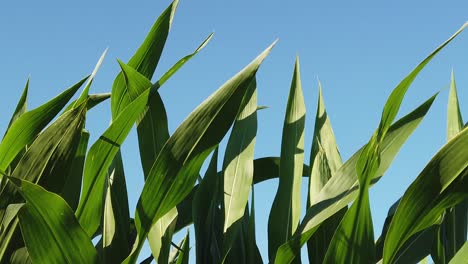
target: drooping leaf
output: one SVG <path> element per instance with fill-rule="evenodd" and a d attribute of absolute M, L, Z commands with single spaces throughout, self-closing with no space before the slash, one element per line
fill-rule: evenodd
<path fill-rule="evenodd" d="M 15 178 L 10 178 L 18 187 L 21 194 L 25 199 L 26 203 L 20 210 L 18 215 L 22 233 L 25 243 L 31 259 L 35 263 L 98 263 L 97 253 L 85 231 L 80 226 L 72 210 L 61 197 L 53 193 L 47 191 L 39 186 L 26 181 Z"/>
<path fill-rule="evenodd" d="M 103 211 L 103 201 L 105 186 L 107 172 L 115 156 L 118 152 L 122 144 L 138 117 L 145 109 L 151 91 L 148 89 L 127 106 L 117 118 L 115 118 L 109 127 L 90 148 L 87 155 L 85 163 L 82 195 L 76 213 L 81 225 L 85 229 L 89 236 L 93 236 L 100 226 L 100 221 Z"/>
<path fill-rule="evenodd" d="M 7 134 L 8 130 L 11 126 L 20 116 L 26 112 L 27 108 L 27 99 L 29 87 L 29 77 L 19 101 L 11 118 L 7 127 L 7 130 L 5 131 L 5 135 Z"/>
<path fill-rule="evenodd" d="M 191 113 L 187 119 L 181 124 L 164 146 L 153 165 L 145 184 L 137 206 L 135 224 L 138 231 L 138 242 L 134 247 L 130 256 L 126 259 L 126 263 L 134 263 L 151 225 L 183 200 L 185 196 L 189 194 L 199 174 L 200 169 L 205 159 L 222 139 L 234 120 L 247 89 L 254 78 L 260 64 L 272 48 L 272 45 L 250 64 L 230 80 Z"/>
<path fill-rule="evenodd" d="M 257 100 L 256 81 L 254 80 L 248 88 L 240 108 L 240 111 L 234 123 L 232 131 L 228 141 L 224 158 L 223 168 L 224 176 L 224 224 L 223 231 L 224 235 L 223 250 L 224 256 L 229 252 L 230 248 L 238 233 L 248 200 L 253 178 L 253 165 L 255 141 L 257 130 L 257 115 L 256 111 L 257 105 Z"/>
<path fill-rule="evenodd" d="M 305 115 L 306 111 L 303 97 L 300 76 L 299 61 L 297 57 L 296 61 L 287 105 L 283 130 L 279 171 L 279 183 L 278 188 L 270 213 L 268 223 L 268 249 L 270 262 L 274 260 L 278 247 L 287 241 L 294 233 L 299 225 L 300 219 L 301 187 L 304 153 L 304 137 Z"/>
<path fill-rule="evenodd" d="M 58 113 L 63 108 L 73 95 L 81 86 L 85 82 L 87 78 L 85 78 L 76 84 L 63 92 L 59 95 L 43 105 L 33 110 L 27 112 L 20 116 L 11 126 L 0 144 L 0 171 L 4 172 L 20 151 L 27 145 L 31 144 L 38 134 Z M 0 172 L 0 180 L 2 178 L 2 174 Z"/>
<path fill-rule="evenodd" d="M 385 144 L 385 138 L 391 130 L 390 129 L 384 133 L 385 128 L 390 126 L 391 123 L 396 116 L 402 100 L 408 88 L 418 74 L 430 61 L 433 57 L 449 43 L 468 26 L 466 22 L 458 31 L 453 34 L 450 38 L 437 48 L 425 59 L 406 77 L 399 84 L 392 92 L 388 99 L 383 111 L 377 134 L 381 137 L 377 139 L 378 143 L 382 140 Z M 298 248 L 304 244 L 316 230 L 316 227 L 323 221 L 337 211 L 333 210 L 319 210 L 319 213 L 313 209 L 309 209 L 301 225 L 300 232 L 290 241 L 282 246 L 280 252 L 278 252 L 276 261 L 279 263 L 287 263 L 291 261 L 299 250 Z M 375 176 L 379 177 L 389 165 L 384 163 L 391 162 L 392 159 L 385 159 L 382 154 L 380 168 L 379 169 Z M 329 190 L 322 190 L 326 197 L 328 195 Z M 324 198 L 319 195 L 317 200 L 313 202 L 318 202 Z M 343 207 L 338 206 L 334 206 L 333 209 L 339 210 Z M 352 187 L 356 182 L 356 178 L 354 178 Z M 340 176 L 340 181 L 346 181 L 346 177 L 342 180 Z M 352 186 L 348 186 L 345 190 L 345 193 L 349 193 L 346 189 Z M 322 213 L 320 217 L 316 216 L 320 213 Z M 331 179 L 328 184 L 332 185 Z M 325 208 L 322 204 L 320 209 Z M 382 144 L 381 148 L 383 151 L 384 147 Z M 344 199 L 340 199 L 337 201 L 344 201 Z M 336 202 L 336 198 L 331 200 Z M 350 176 L 354 176 L 353 174 L 349 174 Z M 317 203 L 313 203 L 312 207 Z M 336 195 L 331 197 L 337 197 Z M 344 184 L 339 184 L 343 186 Z"/>
<path fill-rule="evenodd" d="M 394 217 L 390 225 L 384 245 L 383 259 L 385 263 L 391 263 L 396 260 L 396 254 L 405 242 L 414 234 L 436 223 L 444 210 L 451 207 L 462 201 L 468 197 L 468 147 L 468 129 L 465 129 L 453 138 L 436 154 L 406 191 L 401 200 Z"/>

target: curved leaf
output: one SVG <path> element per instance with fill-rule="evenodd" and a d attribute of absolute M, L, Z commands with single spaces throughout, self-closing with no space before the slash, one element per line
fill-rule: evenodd
<path fill-rule="evenodd" d="M 398 251 L 410 236 L 434 224 L 444 210 L 462 201 L 468 197 L 468 128 L 464 130 L 447 143 L 432 159 L 419 175 L 416 180 L 412 183 L 403 196 L 392 221 L 385 241 L 383 259 L 385 263 L 391 263 L 396 260 L 395 258 Z"/>
<path fill-rule="evenodd" d="M 20 210 L 18 215 L 23 237 L 31 259 L 35 263 L 98 263 L 97 253 L 90 239 L 79 224 L 72 210 L 61 197 L 53 193 L 47 191 L 41 187 L 32 183 L 14 178 L 9 178 L 18 187 L 20 192 L 27 202 Z"/>
<path fill-rule="evenodd" d="M 17 155 L 26 145 L 31 144 L 38 134 L 58 113 L 87 79 L 87 77 L 63 92 L 59 95 L 43 105 L 33 110 L 27 112 L 20 116 L 12 125 L 9 129 L 0 145 L 0 171 L 4 172 Z M 2 178 L 2 174 L 0 172 L 0 180 Z"/>
<path fill-rule="evenodd" d="M 208 155 L 220 142 L 236 117 L 241 102 L 248 87 L 255 77 L 256 71 L 273 46 L 271 46 L 239 73 L 226 83 L 191 113 L 187 119 L 183 122 L 166 143 L 157 158 L 150 172 L 137 205 L 135 224 L 138 231 L 138 242 L 134 247 L 132 254 L 126 259 L 126 263 L 134 263 L 151 225 L 184 199 L 190 192 L 195 182 L 202 164 Z"/>

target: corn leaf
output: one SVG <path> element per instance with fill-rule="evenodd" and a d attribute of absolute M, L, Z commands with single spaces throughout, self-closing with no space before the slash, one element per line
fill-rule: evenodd
<path fill-rule="evenodd" d="M 465 242 L 461 248 L 458 251 L 454 257 L 450 260 L 449 264 L 457 264 L 462 263 L 468 259 L 468 242 L 465 241 Z"/>
<path fill-rule="evenodd" d="M 221 179 L 222 175 L 217 175 L 217 170 L 218 148 L 216 148 L 213 153 L 210 163 L 203 179 L 196 190 L 193 200 L 193 209 L 192 211 L 195 234 L 196 263 L 220 263 L 222 258 L 222 241 L 220 241 L 222 237 L 222 227 L 220 227 L 220 219 L 222 222 L 222 213 L 218 207 L 221 203 Z"/>
<path fill-rule="evenodd" d="M 81 135 L 81 131 L 84 125 L 85 113 L 86 109 L 84 103 L 81 107 L 69 112 L 62 116 L 37 137 L 21 159 L 12 174 L 13 177 L 26 180 L 40 184 L 51 191 L 60 194 L 70 172 L 70 166 L 76 153 L 79 143 Z M 8 204 L 17 200 L 16 193 L 17 189 L 13 183 L 8 182 L 2 189 L 0 195 L 0 209 L 5 209 Z"/>
<path fill-rule="evenodd" d="M 459 202 L 468 197 L 468 155 L 468 129 L 465 129 L 453 138 L 437 153 L 407 190 L 403 196 L 392 221 L 385 241 L 384 248 L 383 259 L 385 263 L 391 263 L 396 260 L 395 258 L 398 251 L 410 236 L 434 224 L 445 209 L 455 205 Z"/>
<path fill-rule="evenodd" d="M 134 69 L 148 79 L 151 79 L 159 61 L 167 38 L 178 3 L 178 0 L 174 0 L 158 18 L 147 35 L 144 41 L 126 65 Z M 125 81 L 122 73 L 119 74 L 114 81 L 112 90 L 111 105 L 112 115 L 115 119 L 121 111 L 128 106 L 128 104 L 132 101 L 128 94 L 125 84 Z"/>
<path fill-rule="evenodd" d="M 112 163 L 115 156 L 119 150 L 121 145 L 127 136 L 136 120 L 145 109 L 151 91 L 148 89 L 127 106 L 117 118 L 115 118 L 109 127 L 90 148 L 87 156 L 85 162 L 82 196 L 76 212 L 80 223 L 89 236 L 93 236 L 99 228 L 103 210 L 103 199 L 104 195 L 107 171 Z"/>
<path fill-rule="evenodd" d="M 196 109 L 190 115 L 178 128 L 164 146 L 153 165 L 145 184 L 137 206 L 135 224 L 138 231 L 138 242 L 134 247 L 133 253 L 126 259 L 126 263 L 134 263 L 151 225 L 168 212 L 180 202 L 189 194 L 198 176 L 199 171 L 205 159 L 222 139 L 234 120 L 247 89 L 255 77 L 257 69 L 272 47 L 271 46 L 249 65 L 220 88 Z"/>
<path fill-rule="evenodd" d="M 254 80 L 248 88 L 240 108 L 241 109 L 234 123 L 232 131 L 228 141 L 224 158 L 223 168 L 224 176 L 224 224 L 223 231 L 224 235 L 223 250 L 223 254 L 226 255 L 239 232 L 239 228 L 246 208 L 253 179 L 253 165 L 255 141 L 257 130 L 257 98 L 256 81 Z"/>
<path fill-rule="evenodd" d="M 130 222 L 129 208 L 127 198 L 127 192 L 125 178 L 123 174 L 122 160 L 120 155 L 116 155 L 107 173 L 106 182 L 106 186 L 104 206 L 102 244 L 103 250 L 102 259 L 104 263 L 120 263 L 129 254 L 130 250 L 129 238 L 130 228 L 128 223 Z"/>
<path fill-rule="evenodd" d="M 31 264 L 32 262 L 31 257 L 30 259 L 29 254 L 26 247 L 21 247 L 13 252 L 10 259 L 10 263 L 15 264 Z"/>
<path fill-rule="evenodd" d="M 74 158 L 70 167 L 71 168 L 66 182 L 60 195 L 61 195 L 70 207 L 75 211 L 77 208 L 79 202 L 80 196 L 83 177 L 83 173 L 85 158 L 87 150 L 90 134 L 85 129 L 81 133 L 80 141 Z"/>
<path fill-rule="evenodd" d="M 433 57 L 449 43 L 468 26 L 468 21 L 447 40 L 443 44 L 438 47 L 414 69 L 409 75 L 405 77 L 391 93 L 385 105 L 377 132 L 377 137 L 375 141 L 385 143 L 385 138 L 390 130 L 387 130 L 390 126 L 396 116 L 404 95 L 411 84 L 422 69 L 431 61 Z M 299 251 L 298 246 L 304 244 L 316 230 L 316 228 L 319 224 L 338 210 L 344 206 L 333 206 L 331 210 L 327 210 L 327 215 L 323 215 L 318 220 L 317 213 L 314 209 L 309 209 L 301 226 L 300 231 L 292 240 L 285 244 L 278 256 L 277 261 L 282 263 L 291 261 L 295 254 Z M 319 195 L 312 205 L 317 204 L 330 198 L 336 201 L 337 194 L 339 195 L 343 192 L 333 192 L 331 196 L 327 196 L 330 194 L 325 185 L 322 191 L 325 197 Z M 375 176 L 380 177 L 389 165 L 392 159 L 383 158 L 383 154 L 380 154 L 381 160 L 379 168 Z M 342 177 L 336 178 L 341 181 L 340 185 L 345 187 L 345 194 L 350 194 L 346 189 L 352 188 L 356 183 L 357 177 L 351 177 L 355 175 L 354 173 L 351 174 L 345 174 L 350 176 L 353 182 L 352 186 L 346 186 L 345 181 L 350 180 L 348 177 Z M 378 143 L 380 150 L 385 149 L 385 144 Z M 323 209 L 323 205 L 320 205 L 320 212 L 325 213 Z M 333 186 L 333 178 L 327 183 Z M 338 202 L 345 200 L 342 197 Z"/>
<path fill-rule="evenodd" d="M 326 111 L 325 104 L 323 99 L 321 83 L 319 81 L 319 87 L 318 100 L 313 139 L 310 160 L 310 164 L 312 168 L 310 175 L 307 207 L 309 207 L 313 196 L 317 195 L 326 184 L 330 178 L 334 176 L 337 170 L 342 166 L 342 162 L 330 120 Z M 347 208 L 345 207 L 334 215 L 323 222 L 319 229 L 309 241 L 307 245 L 309 258 L 309 261 L 315 263 L 322 263 L 328 248 L 331 239 Z"/>
<path fill-rule="evenodd" d="M 20 210 L 18 214 L 20 224 L 23 237 L 31 259 L 35 263 L 98 263 L 97 253 L 91 242 L 91 240 L 80 226 L 72 210 L 61 197 L 51 192 L 47 191 L 43 188 L 27 181 L 14 178 L 8 178 L 18 187 L 19 191 L 26 201 L 26 203 Z"/>
<path fill-rule="evenodd" d="M 17 119 L 8 130 L 0 145 L 0 172 L 4 172 L 22 149 L 27 145 L 31 144 L 38 134 L 58 113 L 66 104 L 74 94 L 81 86 L 85 82 L 87 78 L 85 78 L 76 84 L 63 92 L 59 95 L 43 105 L 33 110 L 26 112 Z M 0 180 L 2 177 L 2 173 L 0 173 Z"/>
<path fill-rule="evenodd" d="M 301 235 L 295 235 L 288 243 L 281 246 L 278 252 L 277 261 L 283 261 L 287 262 L 294 257 L 294 252 L 301 246 L 310 239 L 321 223 L 353 201 L 357 196 L 358 187 L 357 186 L 356 163 L 362 150 L 361 148 L 337 171 L 336 176 L 331 178 L 323 188 L 319 195 L 315 197 L 312 205 L 307 211 L 300 228 Z M 430 108 L 436 96 L 433 96 L 413 111 L 394 123 L 389 129 L 386 136 L 383 140 L 381 147 L 381 158 L 379 170 L 371 183 L 375 183 L 386 170 L 404 143 L 420 123 Z"/>
<path fill-rule="evenodd" d="M 161 86 L 174 74 L 186 63 L 192 58 L 207 45 L 213 36 L 214 33 L 211 33 L 200 45 L 194 52 L 188 55 L 187 55 L 174 64 L 158 81 L 156 85 Z"/>
<path fill-rule="evenodd" d="M 9 204 L 5 211 L 1 220 L 0 227 L 0 262 L 2 262 L 6 259 L 12 249 L 12 245 L 11 240 L 14 239 L 15 231 L 18 235 L 16 228 L 18 224 L 17 214 L 19 210 L 25 203 L 16 203 L 14 204 Z"/>
<path fill-rule="evenodd" d="M 5 135 L 7 134 L 8 130 L 11 126 L 20 116 L 26 112 L 27 108 L 27 99 L 29 87 L 29 77 L 19 101 L 11 118 L 7 127 L 7 130 L 5 131 Z"/>
<path fill-rule="evenodd" d="M 397 254 L 397 259 L 399 260 L 394 263 L 404 264 L 407 263 L 417 263 L 422 260 L 431 253 L 431 248 L 435 237 L 438 231 L 438 224 L 425 229 L 415 234 L 408 239 L 402 247 Z M 388 232 L 388 229 L 395 213 L 398 205 L 401 199 L 400 199 L 392 205 L 389 210 L 382 230 L 382 234 L 376 242 L 376 258 L 374 259 L 381 261 L 383 254 L 383 248 L 385 239 Z"/>
<path fill-rule="evenodd" d="M 452 208 L 447 209 L 444 218 L 444 222 L 441 224 L 440 229 L 441 234 L 439 235 L 444 248 L 443 252 L 445 260 L 449 261 L 463 245 L 467 239 L 467 223 L 468 201 L 464 201 Z M 447 139 L 450 140 L 463 129 L 463 120 L 460 109 L 454 74 L 452 70 L 451 85 L 449 95 L 447 114 Z"/>
<path fill-rule="evenodd" d="M 189 262 L 189 254 L 190 246 L 189 248 L 190 238 L 189 233 L 187 230 L 187 234 L 183 241 L 182 248 L 177 258 L 176 264 L 188 264 Z"/>
<path fill-rule="evenodd" d="M 268 223 L 268 249 L 270 261 L 273 261 L 278 247 L 290 239 L 299 225 L 300 219 L 301 187 L 304 153 L 304 137 L 305 115 L 306 111 L 302 91 L 300 76 L 299 61 L 297 57 L 290 90 L 283 129 L 283 133 L 279 171 L 279 183 L 278 188 L 270 213 Z"/>

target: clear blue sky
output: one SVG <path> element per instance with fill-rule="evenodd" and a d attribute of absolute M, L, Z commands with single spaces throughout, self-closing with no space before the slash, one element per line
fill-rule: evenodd
<path fill-rule="evenodd" d="M 196 48 L 205 37 L 214 30 L 215 35 L 210 44 L 160 89 L 167 108 L 171 132 L 203 100 L 277 38 L 281 39 L 258 73 L 259 104 L 271 107 L 259 113 L 259 124 L 255 157 L 279 156 L 283 119 L 295 56 L 299 55 L 301 60 L 302 80 L 307 109 L 306 124 L 306 160 L 308 164 L 317 99 L 317 78 L 323 83 L 325 101 L 343 159 L 347 159 L 368 140 L 378 123 L 383 105 L 394 86 L 437 46 L 445 40 L 468 19 L 468 2 L 464 1 L 341 1 L 233 1 L 181 0 L 165 50 L 155 75 L 159 77 L 176 61 Z M 157 17 L 171 1 L 43 1 L 5 1 L 0 6 L 0 79 L 1 85 L 0 132 L 4 130 L 29 75 L 31 79 L 29 107 L 35 108 L 91 72 L 102 51 L 109 46 L 109 52 L 92 88 L 93 93 L 110 91 L 113 79 L 119 70 L 116 58 L 127 61 L 139 45 Z M 455 70 L 462 112 L 468 119 L 468 32 L 465 32 L 436 57 L 420 75 L 408 92 L 399 116 L 407 113 L 436 92 L 443 89 L 427 117 L 402 149 L 383 179 L 370 192 L 376 239 L 380 233 L 389 206 L 399 197 L 446 140 L 446 107 L 451 68 Z M 132 132 L 123 147 L 125 167 L 132 211 L 140 192 L 143 181 L 136 140 L 136 133 Z M 266 226 L 269 211 L 278 183 L 271 180 L 256 187 L 258 242 L 265 260 L 267 255 Z M 110 107 L 107 102 L 89 113 L 87 126 L 92 135 L 92 142 L 104 131 L 110 120 Z"/>

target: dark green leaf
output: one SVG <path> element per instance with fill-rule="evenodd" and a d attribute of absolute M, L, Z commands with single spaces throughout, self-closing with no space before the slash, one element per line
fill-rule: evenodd
<path fill-rule="evenodd" d="M 31 259 L 35 263 L 98 263 L 97 253 L 85 231 L 80 226 L 72 210 L 61 197 L 27 181 L 14 178 L 10 178 L 18 187 L 20 192 L 27 202 L 20 210 L 18 214 L 23 237 Z"/>
<path fill-rule="evenodd" d="M 272 47 L 270 47 L 243 70 L 226 83 L 189 115 L 187 119 L 183 122 L 166 143 L 157 158 L 148 176 L 137 206 L 135 221 L 138 232 L 138 243 L 130 256 L 126 259 L 126 263 L 134 263 L 144 240 L 152 224 L 168 212 L 180 202 L 189 194 L 196 180 L 203 162 L 209 154 L 219 143 L 227 132 L 238 112 L 243 97 L 250 84 L 254 79 L 257 69 Z"/>

